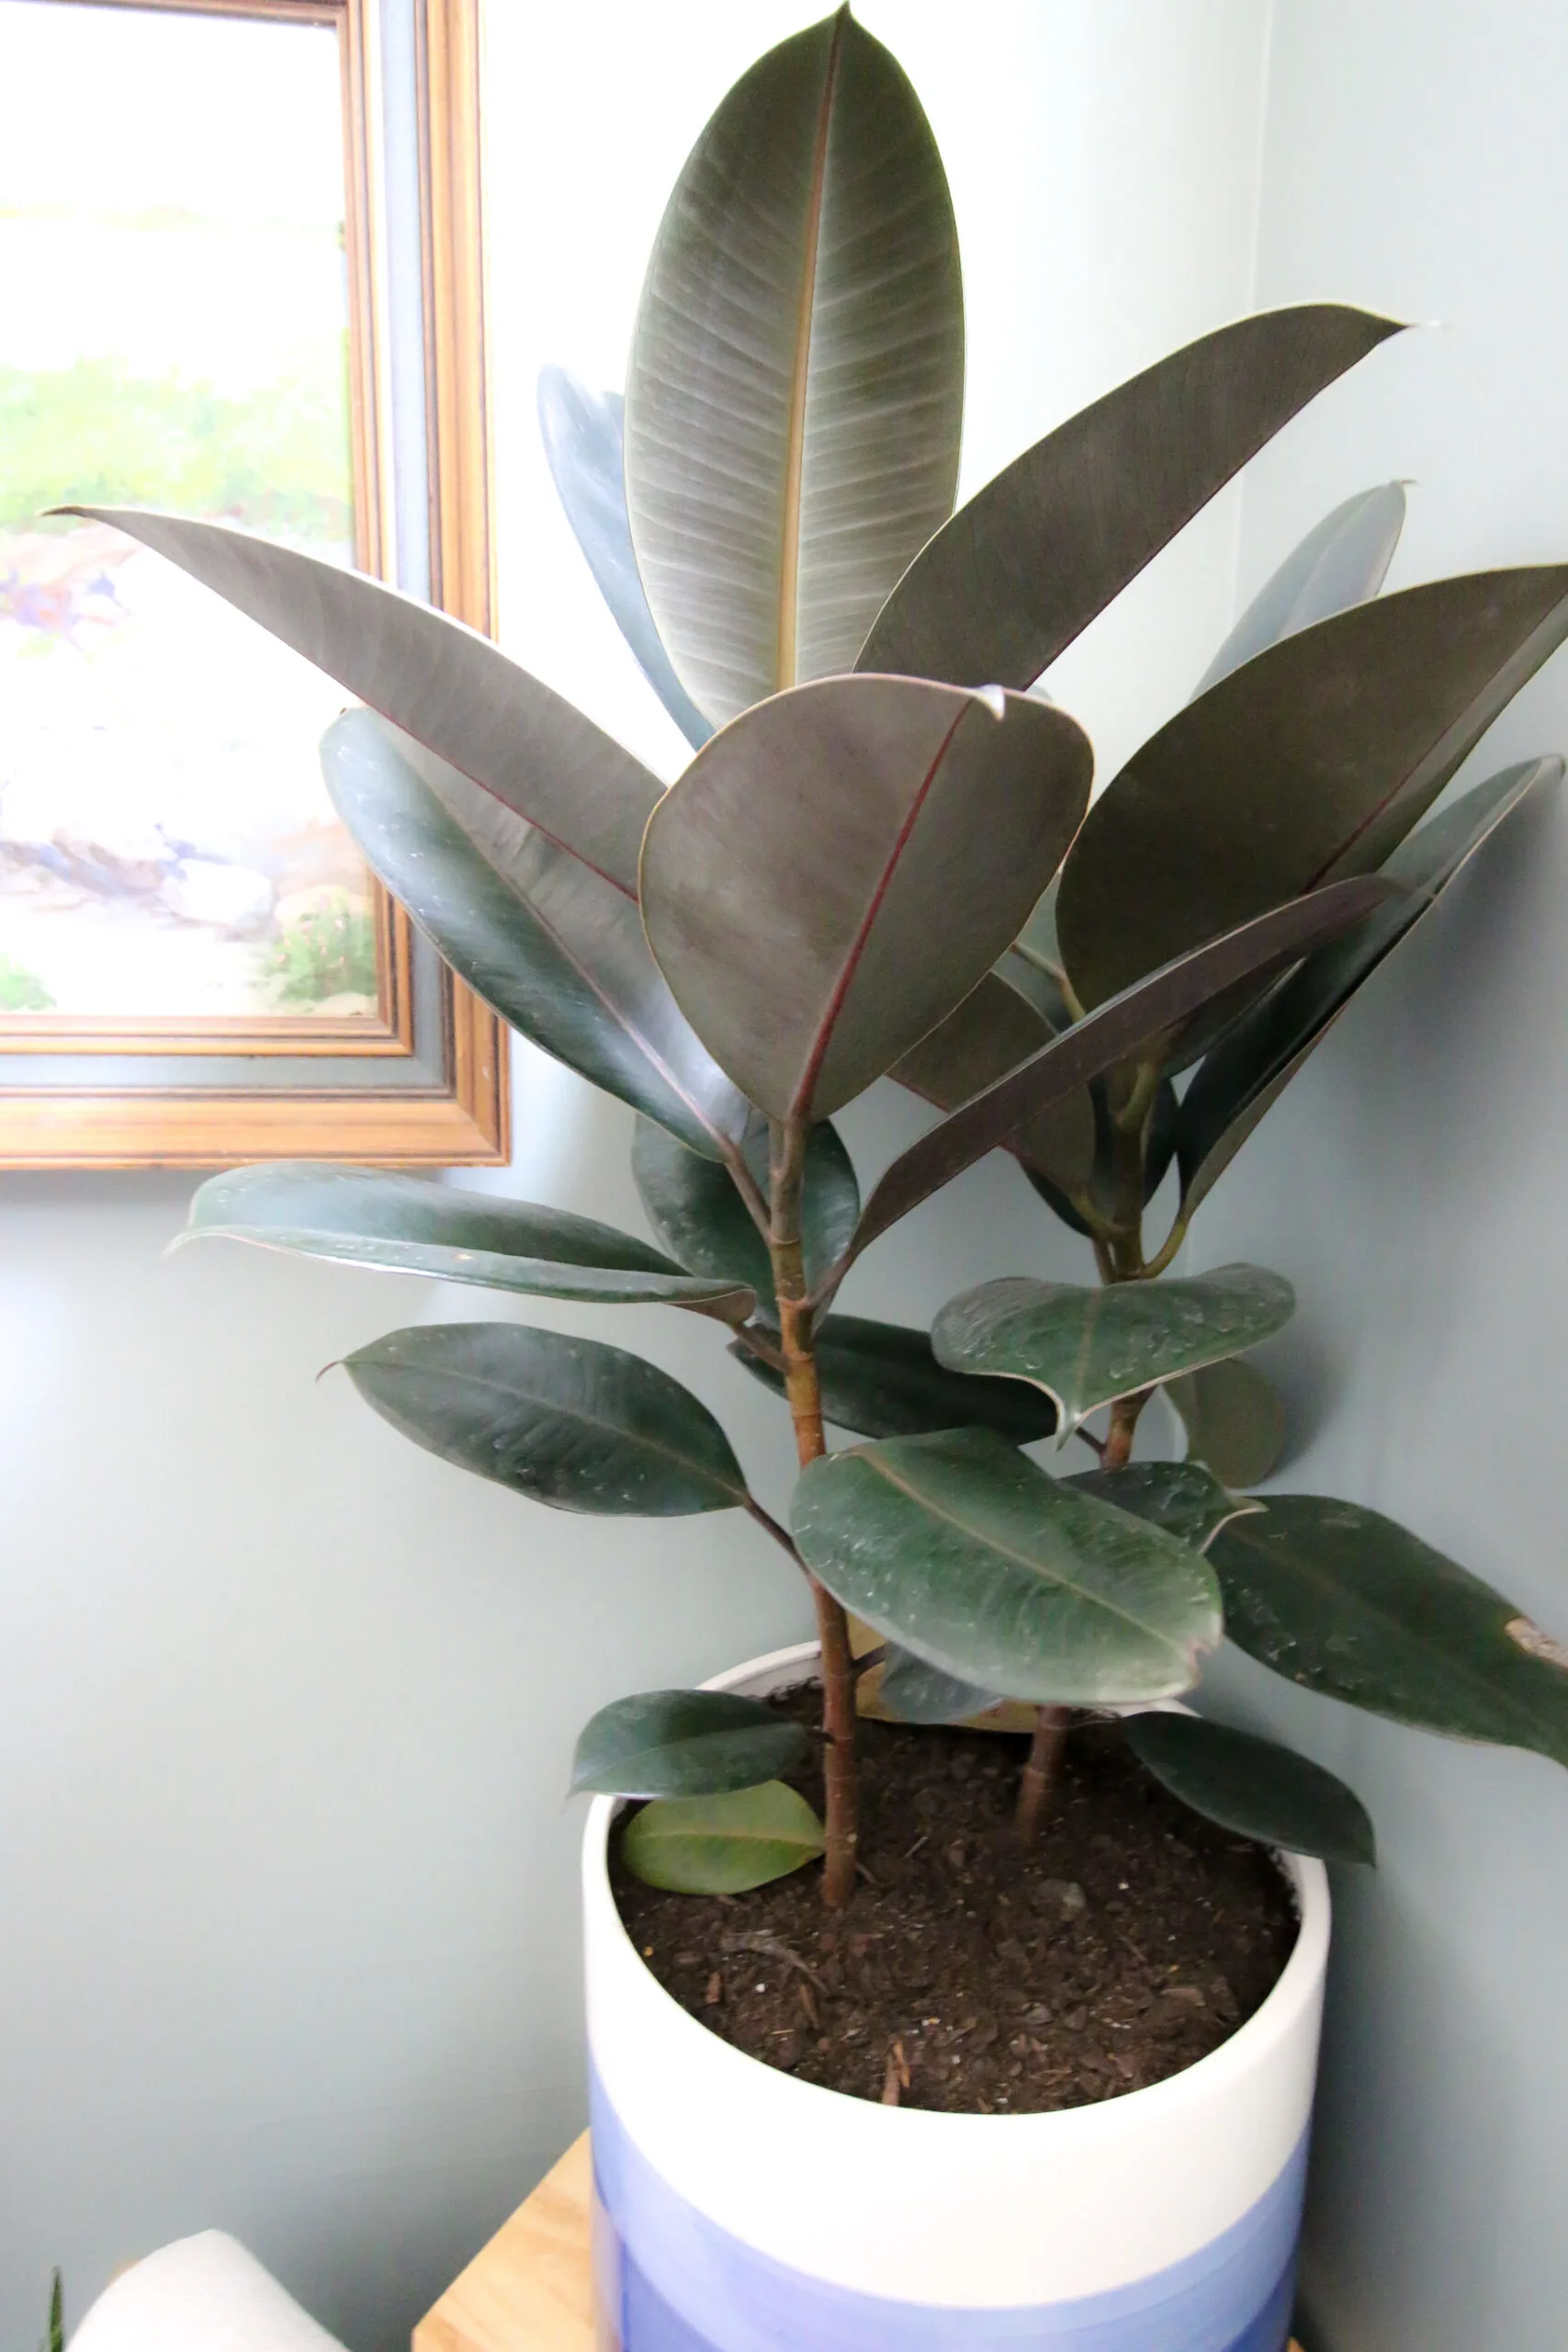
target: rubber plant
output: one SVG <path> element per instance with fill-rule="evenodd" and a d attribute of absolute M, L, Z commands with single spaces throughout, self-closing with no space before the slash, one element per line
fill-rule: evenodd
<path fill-rule="evenodd" d="M 824 1898 L 841 1905 L 855 1885 L 855 1680 L 874 1661 L 884 1709 L 916 1723 L 965 1718 L 1002 1699 L 1034 1711 L 1020 1818 L 1038 1818 L 1073 1710 L 1120 1710 L 1150 1770 L 1223 1824 L 1314 1854 L 1370 1860 L 1372 1831 L 1355 1796 L 1303 1758 L 1171 1707 L 1224 1635 L 1294 1681 L 1414 1725 L 1568 1758 L 1568 1656 L 1486 1584 L 1374 1510 L 1310 1493 L 1249 1498 L 1279 1453 L 1280 1404 L 1246 1355 L 1292 1315 L 1290 1284 L 1261 1268 L 1169 1272 L 1200 1204 L 1328 1026 L 1495 827 L 1562 763 L 1524 763 L 1435 806 L 1501 708 L 1568 633 L 1568 566 L 1509 569 L 1380 594 L 1404 509 L 1397 483 L 1348 498 L 1302 544 L 1247 613 L 1193 695 L 1089 803 L 1090 746 L 1069 715 L 1031 690 L 1055 658 L 1274 433 L 1399 329 L 1388 318 L 1320 302 L 1251 316 L 1206 334 L 1046 434 L 956 511 L 964 328 L 954 217 L 933 135 L 898 63 L 845 10 L 773 48 L 724 97 L 680 175 L 648 266 L 622 401 L 547 370 L 540 415 L 563 505 L 616 621 L 694 752 L 671 787 L 491 643 L 384 585 L 233 529 L 147 512 L 91 510 L 177 562 L 329 673 L 356 697 L 321 747 L 331 797 L 370 864 L 458 973 L 525 1035 L 633 1110 L 635 1176 L 658 1246 L 565 1212 L 354 1169 L 284 1164 L 218 1176 L 197 1193 L 189 1230 L 521 1295 L 699 1314 L 788 1406 L 801 1467 L 788 1529 L 761 1509 L 714 1415 L 664 1372 L 612 1345 L 494 1319 L 397 1330 L 346 1362 L 372 1408 L 436 1454 L 557 1509 L 615 1514 L 746 1510 L 807 1578 L 821 1641 L 826 1822 L 786 1782 L 806 1735 L 761 1703 L 728 1694 L 659 1690 L 608 1706 L 581 1735 L 576 1785 L 634 1798 L 626 1859 L 659 1885 L 735 1892 L 824 1856 Z M 845 1274 L 889 1227 L 998 1146 L 1094 1253 L 1083 1286 L 1009 1272 L 947 1304 L 929 1334 L 834 1312 Z M 889 1074 L 940 1114 L 862 1200 L 832 1114 Z M 1184 1462 L 1132 1459 L 1139 1416 L 1163 1388 L 1190 1432 Z M 1027 1449 L 1083 1435 L 1100 1465 L 1061 1477 Z M 1144 1236 L 1155 1195 L 1178 1202 L 1157 1241 Z M 827 1424 L 864 1441 L 830 1452 Z"/>

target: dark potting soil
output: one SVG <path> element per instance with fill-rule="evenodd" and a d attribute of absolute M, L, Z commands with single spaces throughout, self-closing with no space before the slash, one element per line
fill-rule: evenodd
<path fill-rule="evenodd" d="M 612 1880 L 623 1920 L 655 1976 L 689 2013 L 743 2052 L 804 2080 L 858 2097 L 941 2111 L 1035 2112 L 1100 2101 L 1164 2080 L 1210 2053 L 1258 2009 L 1281 1973 L 1298 1933 L 1294 1896 L 1269 1851 L 1195 1815 L 1147 1774 L 1113 1724 L 1089 1724 L 1066 1742 L 1048 1817 L 1032 1848 L 1021 1849 L 1010 1821 L 1025 1743 L 996 1734 L 909 1728 L 866 1720 L 861 1726 L 862 1877 L 850 1905 L 834 1915 L 821 1905 L 819 1864 L 739 1896 L 694 1896 L 649 1889 L 621 1869 L 613 1838 Z M 818 1693 L 802 1690 L 773 1703 L 814 1723 Z M 820 1772 L 813 1764 L 791 1779 L 820 1808 Z"/>

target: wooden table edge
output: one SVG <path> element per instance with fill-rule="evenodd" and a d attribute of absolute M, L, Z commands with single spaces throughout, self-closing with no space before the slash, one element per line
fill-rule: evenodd
<path fill-rule="evenodd" d="M 590 2248 L 592 2172 L 589 2136 L 584 2132 L 437 2301 L 413 2332 L 412 2352 L 594 2352 Z"/>

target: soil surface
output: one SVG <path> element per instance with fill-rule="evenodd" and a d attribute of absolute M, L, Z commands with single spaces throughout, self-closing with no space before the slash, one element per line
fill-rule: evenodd
<path fill-rule="evenodd" d="M 743 2052 L 812 2083 L 870 2099 L 944 2111 L 1017 2112 L 1062 2109 L 1116 2097 L 1169 2077 L 1212 2052 L 1258 2009 L 1282 1971 L 1298 1933 L 1294 1895 L 1269 1851 L 1199 1817 L 1152 1780 L 1112 1724 L 1089 1724 L 1067 1740 L 1048 1816 L 1032 1849 L 1021 1849 L 1010 1821 L 1025 1744 L 992 1733 L 914 1729 L 868 1721 L 861 1724 L 862 1879 L 851 1905 L 835 1916 L 821 1906 L 818 1865 L 743 1895 L 708 1897 L 659 1892 L 629 1877 L 612 1852 L 612 1877 L 622 1917 L 655 1976 L 692 2015 Z M 772 1702 L 813 1724 L 818 1696 L 803 1690 Z M 791 1779 L 820 1808 L 820 1777 L 814 1765 Z"/>

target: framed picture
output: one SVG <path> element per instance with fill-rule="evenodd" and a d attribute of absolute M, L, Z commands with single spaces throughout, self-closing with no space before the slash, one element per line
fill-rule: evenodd
<path fill-rule="evenodd" d="M 504 1028 L 447 970 L 368 872 L 326 797 L 315 750 L 342 689 L 154 554 L 104 526 L 47 517 L 62 503 L 142 504 L 225 519 L 375 572 L 487 631 L 493 618 L 479 132 L 479 0 L 0 0 L 0 82 L 14 96 L 0 155 L 0 1167 L 208 1166 L 270 1156 L 434 1165 L 503 1161 L 508 1148 Z"/>

